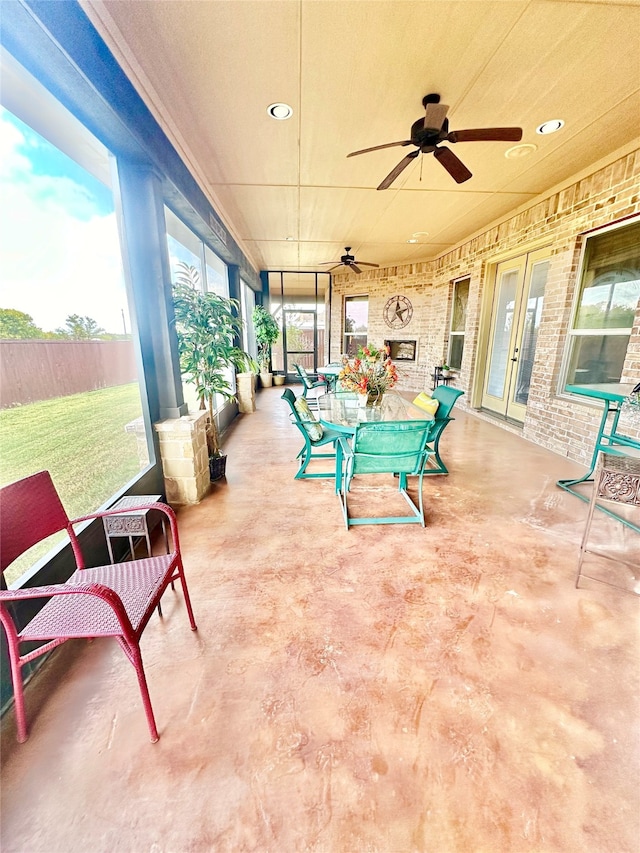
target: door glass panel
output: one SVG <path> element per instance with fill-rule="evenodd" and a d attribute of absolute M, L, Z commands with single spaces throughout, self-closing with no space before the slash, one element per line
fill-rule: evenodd
<path fill-rule="evenodd" d="M 287 372 L 295 374 L 294 364 L 299 364 L 311 372 L 315 371 L 315 312 L 298 310 L 296 311 L 284 310 L 287 354 Z"/>
<path fill-rule="evenodd" d="M 549 261 L 545 260 L 534 265 L 530 281 L 529 293 L 526 306 L 518 363 L 516 385 L 515 402 L 523 405 L 527 404 L 537 341 L 543 307 L 544 293 L 549 265 Z"/>
<path fill-rule="evenodd" d="M 499 398 L 504 397 L 505 381 L 510 351 L 510 340 L 512 332 L 518 270 L 514 269 L 506 272 L 502 275 L 499 287 L 498 302 L 495 314 L 495 330 L 492 344 L 489 377 L 487 388 L 489 394 Z"/>

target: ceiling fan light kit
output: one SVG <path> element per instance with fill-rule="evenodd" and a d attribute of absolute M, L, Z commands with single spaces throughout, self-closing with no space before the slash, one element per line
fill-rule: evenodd
<path fill-rule="evenodd" d="M 421 153 L 425 154 L 432 153 L 436 159 L 458 184 L 463 183 L 471 178 L 472 174 L 452 150 L 442 145 L 445 141 L 453 145 L 460 142 L 491 141 L 520 142 L 522 136 L 522 129 L 517 127 L 480 128 L 455 131 L 449 131 L 449 123 L 446 117 L 449 107 L 440 103 L 440 95 L 433 93 L 424 97 L 422 102 L 425 109 L 425 115 L 412 124 L 409 139 L 385 144 L 352 152 L 346 156 L 350 157 L 390 147 L 414 145 L 417 150 L 409 152 L 383 180 L 377 188 L 379 190 L 387 189 L 413 160 Z"/>

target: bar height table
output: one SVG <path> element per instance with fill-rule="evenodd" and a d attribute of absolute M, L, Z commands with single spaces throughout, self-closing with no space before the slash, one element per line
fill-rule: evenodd
<path fill-rule="evenodd" d="M 576 490 L 576 486 L 593 481 L 593 475 L 600 452 L 617 453 L 624 452 L 624 448 L 640 451 L 640 441 L 617 431 L 622 405 L 632 391 L 634 386 L 630 384 L 604 383 L 602 384 L 566 385 L 565 391 L 590 399 L 601 401 L 603 405 L 603 411 L 589 469 L 586 474 L 577 479 L 563 479 L 556 482 L 559 487 L 588 503 L 589 497 Z M 640 533 L 640 527 L 625 519 L 605 507 L 598 505 L 600 510 Z"/>

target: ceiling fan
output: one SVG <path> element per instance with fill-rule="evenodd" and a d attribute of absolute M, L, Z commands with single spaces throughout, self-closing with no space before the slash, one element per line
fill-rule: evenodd
<path fill-rule="evenodd" d="M 462 183 L 471 178 L 472 174 L 456 155 L 448 147 L 439 147 L 442 142 L 452 143 L 478 141 L 520 141 L 522 137 L 522 129 L 517 127 L 483 128 L 454 131 L 449 132 L 449 123 L 446 117 L 449 107 L 440 103 L 440 94 L 428 94 L 423 98 L 422 103 L 426 110 L 425 115 L 412 124 L 410 135 L 410 139 L 381 145 L 356 151 L 346 155 L 350 157 L 389 147 L 415 145 L 418 149 L 406 155 L 380 184 L 376 189 L 381 190 L 387 189 L 406 167 L 421 153 L 432 153 L 437 160 L 449 173 L 457 183 Z"/>
<path fill-rule="evenodd" d="M 360 275 L 362 271 L 359 266 L 379 267 L 379 264 L 356 261 L 354 256 L 350 254 L 351 247 L 345 247 L 346 254 L 341 257 L 339 262 L 332 261 L 330 262 L 323 262 L 319 265 L 334 264 L 327 272 L 331 272 L 339 267 L 343 265 L 350 268 Z"/>

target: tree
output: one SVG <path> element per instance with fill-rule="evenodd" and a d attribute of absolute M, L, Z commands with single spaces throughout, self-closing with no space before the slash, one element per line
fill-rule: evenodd
<path fill-rule="evenodd" d="M 68 315 L 65 321 L 65 327 L 57 328 L 56 333 L 62 336 L 79 340 L 90 340 L 98 338 L 105 334 L 105 330 L 98 326 L 97 322 L 92 318 L 88 316 L 81 316 L 77 314 Z"/>
<path fill-rule="evenodd" d="M 199 271 L 194 267 L 180 261 L 173 288 L 173 296 L 181 371 L 187 381 L 194 385 L 202 409 L 208 408 L 209 416 L 206 432 L 209 457 L 217 457 L 221 455 L 219 436 L 213 407 L 216 393 L 229 400 L 236 399 L 230 384 L 228 371 L 231 366 L 240 369 L 251 362 L 250 356 L 236 345 L 235 341 L 241 336 L 243 323 L 239 316 L 240 306 L 237 300 L 226 298 L 212 292 L 202 292 Z"/>
<path fill-rule="evenodd" d="M 32 317 L 28 314 L 15 309 L 0 309 L 0 339 L 10 340 L 31 339 L 40 339 L 46 337 L 46 333 L 35 324 Z"/>
<path fill-rule="evenodd" d="M 261 372 L 268 372 L 271 355 L 271 347 L 278 339 L 280 332 L 279 326 L 274 318 L 263 306 L 258 305 L 253 310 L 252 317 L 258 349 L 258 360 Z"/>

